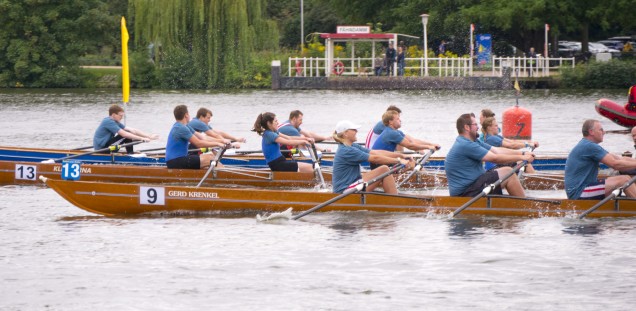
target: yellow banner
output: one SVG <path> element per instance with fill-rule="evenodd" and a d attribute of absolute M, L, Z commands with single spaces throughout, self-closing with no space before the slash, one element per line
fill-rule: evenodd
<path fill-rule="evenodd" d="M 130 90 L 129 79 L 129 74 L 128 51 L 128 43 L 129 37 L 128 32 L 126 26 L 126 22 L 124 17 L 122 17 L 121 22 L 121 28 L 122 50 L 121 60 L 122 62 L 122 77 L 123 99 L 124 104 L 129 102 L 129 94 Z"/>

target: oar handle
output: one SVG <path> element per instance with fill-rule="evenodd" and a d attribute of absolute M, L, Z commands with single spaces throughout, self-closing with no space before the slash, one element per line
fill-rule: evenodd
<path fill-rule="evenodd" d="M 363 182 L 353 187 L 346 190 L 341 194 L 331 199 L 297 215 L 291 218 L 295 220 L 299 219 L 324 207 L 345 197 L 351 194 L 359 192 L 365 189 L 368 184 L 372 184 L 379 181 L 400 169 L 405 165 L 400 163 L 393 166 L 389 171 L 382 174 L 378 176 L 367 182 Z"/>
<path fill-rule="evenodd" d="M 636 182 L 636 176 L 634 176 L 627 182 L 622 186 L 616 189 L 609 195 L 599 202 L 592 207 L 585 211 L 580 215 L 579 214 L 578 219 L 581 219 L 585 217 L 596 210 L 601 206 L 610 200 L 611 200 L 619 196 L 624 190 L 630 186 L 635 182 Z"/>
<path fill-rule="evenodd" d="M 401 186 L 407 181 L 416 173 L 421 170 L 421 169 L 426 162 L 432 155 L 436 150 L 437 149 L 430 149 L 430 150 L 425 156 L 421 158 L 417 161 L 415 166 L 412 171 L 408 174 L 406 178 L 399 182 L 396 187 L 400 187 Z"/>
<path fill-rule="evenodd" d="M 113 145 L 97 150 L 89 152 L 73 155 L 55 159 L 53 159 L 53 162 L 59 162 L 70 159 L 76 158 L 87 155 L 109 151 L 116 151 L 123 147 L 125 147 L 139 144 L 144 142 L 143 140 L 141 141 L 134 141 L 132 142 L 119 145 Z"/>

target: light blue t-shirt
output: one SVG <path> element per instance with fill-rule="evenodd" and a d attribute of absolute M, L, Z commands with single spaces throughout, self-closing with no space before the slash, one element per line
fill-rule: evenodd
<path fill-rule="evenodd" d="M 168 136 L 166 148 L 166 161 L 185 156 L 188 154 L 189 145 L 189 141 L 195 132 L 193 128 L 188 125 L 185 125 L 179 122 L 175 122 Z"/>
<path fill-rule="evenodd" d="M 598 144 L 584 138 L 575 146 L 566 159 L 564 183 L 566 192 L 569 199 L 579 199 L 585 187 L 590 184 L 597 181 L 598 177 L 599 164 L 602 159 L 608 152 Z"/>
<path fill-rule="evenodd" d="M 265 157 L 266 162 L 268 163 L 276 159 L 281 157 L 282 155 L 279 144 L 275 141 L 279 136 L 278 132 L 274 132 L 270 130 L 266 130 L 262 136 L 262 147 L 263 153 Z"/>
<path fill-rule="evenodd" d="M 101 122 L 94 134 L 93 143 L 93 149 L 97 150 L 105 148 L 109 140 L 117 134 L 120 129 L 124 129 L 125 127 L 123 124 L 116 121 L 109 117 L 105 117 Z"/>
<path fill-rule="evenodd" d="M 383 123 L 382 121 L 381 121 L 376 124 L 368 134 L 366 139 L 365 146 L 367 149 L 371 149 L 379 137 L 386 127 Z"/>
<path fill-rule="evenodd" d="M 405 137 L 404 133 L 400 131 L 387 126 L 377 139 L 372 147 L 372 150 L 384 150 L 392 152 L 396 150 L 397 145 L 403 141 Z"/>
<path fill-rule="evenodd" d="M 380 135 L 384 130 L 387 126 L 381 121 L 379 121 L 373 128 L 373 132 L 378 135 Z"/>
<path fill-rule="evenodd" d="M 355 143 L 350 146 L 347 146 L 343 144 L 339 144 L 333 162 L 333 172 L 332 176 L 333 192 L 336 193 L 342 193 L 348 186 L 361 178 L 361 173 L 360 164 L 369 160 L 369 150 Z"/>
<path fill-rule="evenodd" d="M 455 142 L 445 158 L 445 169 L 449 186 L 449 191 L 451 196 L 459 196 L 485 172 L 481 161 L 491 148 L 491 146 L 480 141 L 472 141 L 462 136 L 458 136 Z"/>
<path fill-rule="evenodd" d="M 502 147 L 503 141 L 503 137 L 499 135 L 487 135 L 485 141 L 486 144 L 496 147 Z M 488 170 L 495 167 L 498 164 L 491 162 L 485 162 L 485 169 Z"/>
<path fill-rule="evenodd" d="M 193 118 L 188 124 L 189 126 L 197 132 L 203 133 L 207 131 L 212 129 L 212 127 L 200 120 L 196 118 Z"/>
<path fill-rule="evenodd" d="M 282 126 L 278 128 L 278 132 L 284 134 L 288 136 L 301 136 L 301 132 L 300 134 L 301 129 L 299 127 L 297 128 L 292 125 L 291 124 L 289 120 L 288 120 L 283 123 L 283 126 Z"/>

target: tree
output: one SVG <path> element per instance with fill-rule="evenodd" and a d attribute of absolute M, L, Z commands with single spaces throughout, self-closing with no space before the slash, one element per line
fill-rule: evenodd
<path fill-rule="evenodd" d="M 118 28 L 117 20 L 110 17 L 103 2 L 95 0 L 69 0 L 65 1 L 45 0 L 28 0 L 20 1 L 0 0 L 0 11 L 3 21 L 0 25 L 0 86 L 9 87 L 19 86 L 36 87 L 79 87 L 81 82 L 78 72 L 77 58 L 85 53 L 94 51 L 99 45 L 114 40 L 114 29 Z"/>

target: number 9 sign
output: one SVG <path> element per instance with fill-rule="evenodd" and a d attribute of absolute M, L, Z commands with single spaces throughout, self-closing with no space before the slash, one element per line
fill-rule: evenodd
<path fill-rule="evenodd" d="M 140 204 L 145 205 L 165 205 L 165 188 L 161 187 L 152 187 L 140 186 L 139 195 L 140 200 Z"/>

